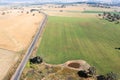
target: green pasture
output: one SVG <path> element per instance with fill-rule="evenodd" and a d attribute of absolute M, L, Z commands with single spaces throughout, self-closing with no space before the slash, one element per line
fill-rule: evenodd
<path fill-rule="evenodd" d="M 52 64 L 60 64 L 65 62 L 69 60 L 84 60 L 88 62 L 91 66 L 95 66 L 98 72 L 101 73 L 106 73 L 112 71 L 118 73 L 120 73 L 120 62 L 119 64 L 120 58 L 120 50 L 116 50 L 115 48 L 120 48 L 120 24 L 116 24 L 109 22 L 105 20 L 101 20 L 97 18 L 82 18 L 64 17 L 54 17 L 50 16 L 52 17 L 48 17 L 48 21 L 43 34 L 41 43 L 37 52 L 37 55 L 41 56 L 45 62 Z"/>
<path fill-rule="evenodd" d="M 83 13 L 103 13 L 103 11 L 93 11 L 89 10 L 91 11 L 87 10 L 82 12 Z"/>
<path fill-rule="evenodd" d="M 82 12 L 83 13 L 92 13 L 90 14 L 95 13 L 96 13 L 96 14 L 105 12 L 107 11 L 95 11 L 91 10 L 87 10 Z M 109 13 L 116 14 L 120 14 L 119 12 L 111 12 Z"/>

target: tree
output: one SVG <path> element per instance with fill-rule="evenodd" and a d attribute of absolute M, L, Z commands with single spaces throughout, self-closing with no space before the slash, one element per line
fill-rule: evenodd
<path fill-rule="evenodd" d="M 103 75 L 99 75 L 98 77 L 97 75 L 97 80 L 106 80 L 106 77 Z"/>
<path fill-rule="evenodd" d="M 111 16 L 111 13 L 109 12 L 106 14 L 109 16 Z"/>
<path fill-rule="evenodd" d="M 20 12 L 23 13 L 23 11 Z"/>
<path fill-rule="evenodd" d="M 77 74 L 81 77 L 86 78 L 88 78 L 89 77 L 87 72 L 83 70 L 80 71 L 79 70 Z"/>
<path fill-rule="evenodd" d="M 29 14 L 28 10 L 26 13 Z"/>
<path fill-rule="evenodd" d="M 60 10 L 60 12 L 63 12 L 63 10 Z"/>
<path fill-rule="evenodd" d="M 87 70 L 90 71 L 88 73 L 93 76 L 96 75 L 96 71 L 95 67 L 91 67 Z"/>
<path fill-rule="evenodd" d="M 116 19 L 119 20 L 120 19 L 120 15 L 116 15 Z"/>
<path fill-rule="evenodd" d="M 107 13 L 105 12 L 103 12 L 103 16 L 106 16 Z"/>
<path fill-rule="evenodd" d="M 107 72 L 106 79 L 107 80 L 117 80 L 117 74 L 116 74 L 112 72 L 108 73 Z"/>
<path fill-rule="evenodd" d="M 101 16 L 101 14 L 98 14 L 98 16 Z"/>
<path fill-rule="evenodd" d="M 5 12 L 3 12 L 2 15 L 5 15 Z"/>
<path fill-rule="evenodd" d="M 35 16 L 35 14 L 32 15 Z"/>
<path fill-rule="evenodd" d="M 119 21 L 115 21 L 115 24 L 119 24 Z"/>
<path fill-rule="evenodd" d="M 30 63 L 37 64 L 35 63 L 39 64 L 43 62 L 43 59 L 41 57 L 37 56 L 35 57 L 30 59 Z"/>

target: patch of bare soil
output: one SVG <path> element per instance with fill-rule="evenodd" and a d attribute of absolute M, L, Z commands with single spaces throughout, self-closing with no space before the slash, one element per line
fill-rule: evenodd
<path fill-rule="evenodd" d="M 73 60 L 66 62 L 64 65 L 69 68 L 71 69 L 78 70 L 88 70 L 90 66 L 86 61 L 82 60 Z"/>
<path fill-rule="evenodd" d="M 69 67 L 76 68 L 80 68 L 80 64 L 78 63 L 73 63 L 75 62 L 68 64 Z"/>

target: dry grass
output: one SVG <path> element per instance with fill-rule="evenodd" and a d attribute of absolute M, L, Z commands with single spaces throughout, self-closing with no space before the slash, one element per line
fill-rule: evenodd
<path fill-rule="evenodd" d="M 0 79 L 3 79 L 4 77 L 7 73 L 10 67 L 13 66 L 13 65 L 18 59 L 17 53 L 16 55 L 15 52 L 5 50 L 1 49 L 0 50 Z"/>
<path fill-rule="evenodd" d="M 35 16 L 32 16 L 33 13 L 26 14 L 26 11 L 30 9 L 27 9 L 27 8 L 22 12 L 24 13 L 19 13 L 22 11 L 20 10 L 13 10 L 5 9 L 1 9 L 1 6 L 0 8 L 0 19 L 1 17 L 0 22 L 1 26 L 0 27 L 0 79 L 3 79 L 4 77 L 5 80 L 11 77 L 11 76 L 15 70 L 17 66 L 20 62 L 21 59 L 24 54 L 20 54 L 22 53 L 26 53 L 24 52 L 20 52 L 26 50 L 30 43 L 36 32 L 39 27 L 39 25 L 43 18 L 43 14 L 37 13 L 39 12 L 34 12 Z M 6 12 L 5 13 L 4 15 L 1 15 L 2 12 Z"/>
<path fill-rule="evenodd" d="M 41 63 L 43 64 L 32 64 L 31 67 L 27 67 L 25 68 L 21 77 L 21 80 L 38 80 L 36 79 L 43 80 L 95 80 L 92 78 L 83 78 L 79 77 L 77 73 L 79 71 L 72 69 L 71 69 L 67 67 L 65 67 L 61 65 L 49 65 L 45 63 Z"/>
<path fill-rule="evenodd" d="M 43 15 L 41 14 L 36 13 L 36 16 L 33 17 L 31 12 L 31 14 L 19 14 L 14 16 L 12 15 L 16 12 L 13 13 L 8 15 L 8 14 L 1 16 L 0 17 L 2 17 L 2 19 L 0 21 L 1 26 L 0 27 L 0 48 L 2 48 L 10 50 L 17 51 L 24 50 L 30 43 L 34 35 L 37 30 L 38 26 L 39 28 L 39 23 L 40 23 L 43 17 Z"/>

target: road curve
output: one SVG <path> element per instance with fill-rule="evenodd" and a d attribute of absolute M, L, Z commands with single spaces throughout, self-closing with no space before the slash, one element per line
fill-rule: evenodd
<path fill-rule="evenodd" d="M 26 64 L 29 59 L 29 58 L 32 53 L 36 43 L 37 43 L 38 40 L 41 35 L 41 33 L 47 21 L 47 15 L 44 13 L 42 11 L 42 14 L 44 14 L 44 19 L 43 20 L 40 24 L 39 30 L 37 32 L 34 38 L 33 39 L 33 40 L 30 45 L 22 60 L 15 72 L 10 80 L 19 80 L 24 68 Z"/>

